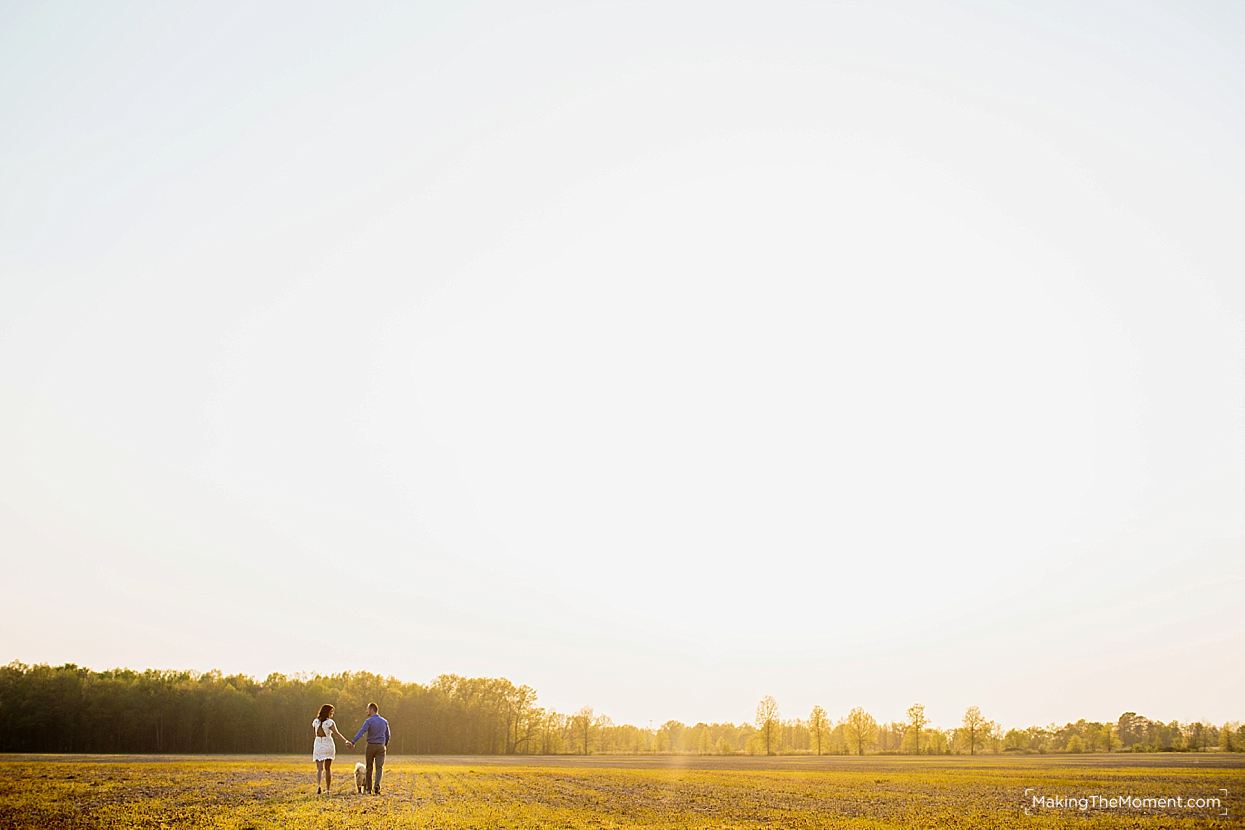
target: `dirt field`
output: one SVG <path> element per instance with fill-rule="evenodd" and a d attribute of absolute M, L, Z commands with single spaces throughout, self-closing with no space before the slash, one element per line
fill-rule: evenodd
<path fill-rule="evenodd" d="M 818 758 L 805 756 L 766 758 L 614 756 L 534 758 L 394 756 L 387 762 L 382 796 L 355 795 L 351 772 L 358 753 L 340 753 L 333 794 L 316 796 L 313 764 L 306 758 L 286 756 L 0 756 L 0 828 L 236 828 L 590 828 L 641 827 L 674 828 L 800 828 L 1245 827 L 1245 755 L 1138 755 Z M 1160 805 L 1149 798 L 1220 799 L 1194 806 Z M 1126 798 L 1129 803 L 1092 803 L 1093 798 Z"/>

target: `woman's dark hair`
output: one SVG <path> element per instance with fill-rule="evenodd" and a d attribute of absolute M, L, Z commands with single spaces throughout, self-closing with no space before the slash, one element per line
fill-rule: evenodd
<path fill-rule="evenodd" d="M 319 730 L 323 731 L 323 723 L 334 710 L 334 706 L 330 704 L 325 704 L 319 709 L 318 719 L 320 722 Z M 324 733 L 327 737 L 328 734 L 326 730 Z"/>

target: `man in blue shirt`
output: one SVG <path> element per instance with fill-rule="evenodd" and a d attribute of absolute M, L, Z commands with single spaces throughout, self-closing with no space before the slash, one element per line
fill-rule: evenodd
<path fill-rule="evenodd" d="M 379 796 L 384 762 L 390 737 L 389 722 L 378 714 L 378 707 L 376 703 L 369 703 L 367 718 L 351 743 L 357 744 L 366 733 L 367 743 L 365 754 L 366 766 L 365 790 Z M 373 766 L 375 766 L 375 787 L 372 786 L 373 776 Z"/>

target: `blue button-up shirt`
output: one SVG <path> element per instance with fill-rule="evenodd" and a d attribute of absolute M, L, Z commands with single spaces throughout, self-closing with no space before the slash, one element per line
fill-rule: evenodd
<path fill-rule="evenodd" d="M 354 738 L 352 742 L 357 743 L 366 732 L 368 744 L 382 744 L 387 746 L 390 738 L 389 722 L 378 714 L 374 714 L 367 718 Z"/>

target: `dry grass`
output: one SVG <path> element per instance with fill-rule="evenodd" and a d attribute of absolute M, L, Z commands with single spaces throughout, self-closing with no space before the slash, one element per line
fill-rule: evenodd
<path fill-rule="evenodd" d="M 333 795 L 315 796 L 313 765 L 307 759 L 288 757 L 129 758 L 44 756 L 0 758 L 0 828 L 535 828 L 819 828 L 1244 827 L 1245 758 L 1237 756 L 1034 758 L 695 759 L 673 758 L 512 759 L 391 757 L 386 766 L 383 796 L 355 795 L 350 771 L 356 756 L 343 753 Z M 1100 811 L 1052 810 L 1025 816 L 1027 786 L 1048 795 L 1206 796 L 1227 787 L 1229 818 L 1217 817 L 1218 810 L 1175 811 L 1135 810 Z"/>

